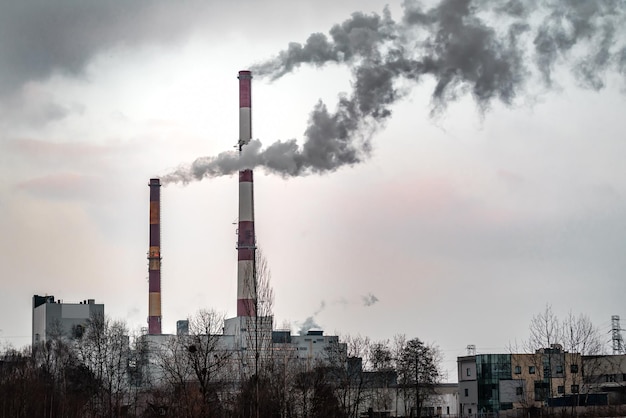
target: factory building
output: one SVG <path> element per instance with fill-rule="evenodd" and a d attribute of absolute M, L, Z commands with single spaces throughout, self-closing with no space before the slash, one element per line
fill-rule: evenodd
<path fill-rule="evenodd" d="M 55 300 L 54 296 L 44 296 L 34 295 L 32 301 L 32 346 L 35 347 L 39 344 L 43 343 L 52 336 L 60 336 L 68 338 L 75 338 L 81 336 L 89 319 L 98 316 L 104 317 L 104 304 L 96 304 L 94 299 L 89 299 L 76 303 L 65 303 L 61 300 Z"/>

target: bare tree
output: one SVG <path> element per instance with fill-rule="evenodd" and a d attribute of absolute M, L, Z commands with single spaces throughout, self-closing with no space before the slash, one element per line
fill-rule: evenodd
<path fill-rule="evenodd" d="M 261 401 L 274 404 L 271 397 L 261 395 L 261 387 L 267 393 L 268 385 L 275 370 L 272 342 L 274 293 L 271 284 L 271 272 L 267 259 L 261 249 L 257 247 L 255 251 L 252 275 L 252 280 L 248 282 L 253 288 L 255 315 L 247 320 L 245 337 L 247 341 L 247 350 L 241 352 L 242 381 L 246 382 L 244 387 L 254 392 L 245 395 L 253 400 L 247 413 L 250 416 L 260 416 L 260 410 L 268 411 L 269 405 L 261 406 Z M 252 371 L 247 368 L 247 364 L 252 364 Z"/>
<path fill-rule="evenodd" d="M 549 347 L 560 342 L 559 341 L 562 333 L 561 323 L 555 314 L 554 314 L 550 305 L 546 304 L 544 311 L 532 317 L 529 327 L 529 336 L 528 340 L 524 342 L 524 347 L 526 351 L 531 353 L 538 349 Z"/>
<path fill-rule="evenodd" d="M 532 362 L 532 366 L 536 372 L 534 386 L 534 400 L 547 401 L 549 397 L 564 396 L 575 396 L 577 401 L 583 385 L 583 373 L 582 356 L 601 354 L 603 346 L 599 331 L 592 323 L 588 316 L 581 314 L 577 316 L 571 312 L 563 319 L 558 318 L 552 310 L 551 306 L 547 304 L 542 312 L 536 315 L 531 319 L 529 327 L 529 338 L 523 344 L 523 349 L 529 354 L 528 361 Z M 532 406 L 532 401 L 527 403 Z"/>
<path fill-rule="evenodd" d="M 170 397 L 167 406 L 174 415 L 190 417 L 219 416 L 223 407 L 221 395 L 227 385 L 232 378 L 230 361 L 232 357 L 232 351 L 224 341 L 221 333 L 225 316 L 210 310 L 200 310 L 197 314 L 189 318 L 189 335 L 183 335 L 171 336 L 160 350 L 158 361 L 166 391 Z"/>
<path fill-rule="evenodd" d="M 122 407 L 127 402 L 128 386 L 127 373 L 128 369 L 129 341 L 127 325 L 122 321 L 114 321 L 101 315 L 96 315 L 89 320 L 80 338 L 76 340 L 77 355 L 79 359 L 91 372 L 99 385 L 98 395 L 90 405 L 89 413 L 93 416 L 120 416 Z"/>
<path fill-rule="evenodd" d="M 317 366 L 317 369 L 322 370 L 328 377 L 329 384 L 333 394 L 336 398 L 342 411 L 349 417 L 358 417 L 360 409 L 364 401 L 364 393 L 363 362 L 367 357 L 370 342 L 369 338 L 359 335 L 354 336 L 346 335 L 340 339 L 344 342 L 330 345 L 326 353 L 326 360 Z"/>
<path fill-rule="evenodd" d="M 396 362 L 399 384 L 404 401 L 405 409 L 405 413 L 410 411 L 411 417 L 420 417 L 421 413 L 426 401 L 436 395 L 435 390 L 435 385 L 439 382 L 441 374 L 440 370 L 441 354 L 436 346 L 426 344 L 417 337 L 408 341 L 400 348 Z"/>
<path fill-rule="evenodd" d="M 562 322 L 561 328 L 563 333 L 562 339 L 565 350 L 578 353 L 582 355 L 597 355 L 603 353 L 603 345 L 601 336 L 599 330 L 593 324 L 588 316 L 583 314 L 576 316 L 570 311 L 568 315 Z"/>
<path fill-rule="evenodd" d="M 396 380 L 396 373 L 393 363 L 393 355 L 389 340 L 385 340 L 370 344 L 369 349 L 367 367 L 373 374 L 373 378 L 374 382 L 371 386 L 370 406 L 373 411 L 388 410 L 392 408 L 392 396 L 390 392 L 391 389 L 390 384 Z"/>

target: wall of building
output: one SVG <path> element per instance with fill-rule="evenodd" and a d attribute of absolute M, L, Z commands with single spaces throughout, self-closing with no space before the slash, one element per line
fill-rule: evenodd
<path fill-rule="evenodd" d="M 41 297 L 36 295 L 33 297 L 32 328 L 32 341 L 33 347 L 39 343 L 43 343 L 52 336 L 58 336 L 68 338 L 75 338 L 80 331 L 80 328 L 84 329 L 87 325 L 89 319 L 96 317 L 104 317 L 104 304 L 96 304 L 94 299 L 90 299 L 77 303 L 63 303 L 61 300 L 55 301 L 53 296 L 47 297 L 43 303 Z"/>
<path fill-rule="evenodd" d="M 476 356 L 470 356 L 460 357 L 457 359 L 458 371 L 458 378 L 459 382 L 458 389 L 459 390 L 458 399 L 459 404 L 458 409 L 459 416 L 470 416 L 476 414 L 478 407 L 478 390 L 476 368 Z"/>

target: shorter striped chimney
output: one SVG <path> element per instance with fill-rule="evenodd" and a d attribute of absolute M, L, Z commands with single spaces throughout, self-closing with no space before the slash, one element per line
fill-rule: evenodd
<path fill-rule="evenodd" d="M 161 334 L 161 267 L 160 244 L 160 180 L 157 178 L 152 178 L 149 183 L 150 191 L 149 244 L 148 261 L 149 259 L 149 279 L 148 334 Z"/>

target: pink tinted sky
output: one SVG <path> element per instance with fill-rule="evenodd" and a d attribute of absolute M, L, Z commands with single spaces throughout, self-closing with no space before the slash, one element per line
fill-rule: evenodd
<path fill-rule="evenodd" d="M 545 89 L 532 78 L 526 91 L 509 107 L 496 102 L 482 115 L 468 95 L 462 94 L 439 117 L 430 117 L 433 81 L 427 78 L 391 107 L 393 115 L 373 137 L 373 151 L 368 161 L 330 173 L 287 179 L 257 169 L 255 176 L 257 235 L 273 274 L 276 324 L 290 323 L 295 332 L 310 317 L 328 333 L 367 335 L 376 340 L 403 334 L 440 345 L 450 380 L 456 380 L 454 360 L 472 343 L 482 352 L 503 351 L 509 342 L 526 338 L 529 319 L 550 303 L 560 317 L 570 312 L 587 314 L 609 340 L 610 315 L 622 315 L 626 241 L 626 180 L 622 161 L 625 154 L 624 77 L 608 72 L 605 87 L 598 91 L 581 88 L 567 70 L 567 62 L 557 69 L 559 82 L 555 89 Z M 119 20 L 116 31 L 90 36 L 73 53 L 51 57 L 47 65 L 21 60 L 0 71 L 0 128 L 0 284 L 4 301 L 0 309 L 0 344 L 29 344 L 32 294 L 52 294 L 69 302 L 95 297 L 112 317 L 126 319 L 133 330 L 146 325 L 147 309 L 148 180 L 200 157 L 231 149 L 238 139 L 237 72 L 284 49 L 290 41 L 303 42 L 311 32 L 324 32 L 356 11 L 382 13 L 379 2 L 274 2 L 264 7 L 249 2 L 250 13 L 243 16 L 234 5 L 207 2 L 192 9 L 160 3 L 156 9 L 137 6 L 132 15 L 142 24 Z M 208 307 L 234 316 L 236 305 L 235 225 L 237 213 L 237 178 L 224 177 L 185 185 L 171 185 L 162 189 L 163 319 L 165 332 L 174 332 L 175 321 Z M 310 111 L 320 98 L 333 107 L 339 92 L 351 91 L 351 76 L 347 69 L 335 64 L 321 68 L 304 67 L 272 83 L 256 78 L 253 82 L 253 135 L 267 145 L 278 139 L 302 138 Z M 41 13 L 24 5 L 0 14 L 0 19 L 24 20 L 7 39 L 14 51 L 25 55 L 28 47 L 18 35 L 36 32 L 26 23 Z M 63 36 L 50 27 L 49 50 L 72 48 L 81 32 Z M 116 6 L 94 6 L 94 13 L 117 17 Z M 50 12 L 66 10 L 67 1 L 49 1 Z M 399 19 L 401 4 L 392 2 L 389 9 Z M 163 13 L 172 18 L 158 31 Z"/>

